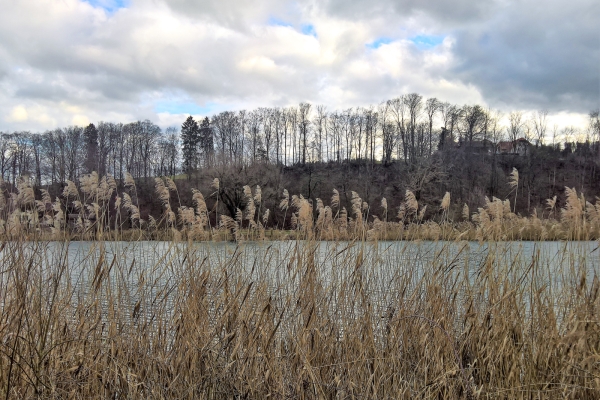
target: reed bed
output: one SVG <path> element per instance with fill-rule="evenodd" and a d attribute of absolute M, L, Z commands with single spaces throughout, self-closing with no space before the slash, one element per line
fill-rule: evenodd
<path fill-rule="evenodd" d="M 275 219 L 263 200 L 261 187 L 244 186 L 239 206 L 232 215 L 224 212 L 221 197 L 222 186 L 217 178 L 212 181 L 210 194 L 205 197 L 199 190 L 193 189 L 191 203 L 184 205 L 174 181 L 168 177 L 154 179 L 155 194 L 162 207 L 160 215 L 147 215 L 143 219 L 137 200 L 136 181 L 128 173 L 120 185 L 109 175 L 101 177 L 95 172 L 82 176 L 78 184 L 68 180 L 61 195 L 53 200 L 46 189 L 40 189 L 37 196 L 29 177 L 22 177 L 6 198 L 4 185 L 0 180 L 0 238 L 11 240 L 23 237 L 33 240 L 189 240 L 199 241 L 294 240 L 362 241 L 391 240 L 476 240 L 480 241 L 517 240 L 600 240 L 600 199 L 590 200 L 573 188 L 565 188 L 564 207 L 558 207 L 556 196 L 547 200 L 545 210 L 534 209 L 531 215 L 514 214 L 520 175 L 514 169 L 509 183 L 516 195 L 510 199 L 485 198 L 482 206 L 473 211 L 466 205 L 453 204 L 448 191 L 436 207 L 419 204 L 413 191 L 407 190 L 397 210 L 388 209 L 388 200 L 382 197 L 378 204 L 367 204 L 355 190 L 342 195 L 334 188 L 331 199 L 309 199 L 282 190 L 277 212 L 281 214 Z M 212 209 L 207 206 L 207 198 L 212 198 Z M 117 187 L 122 185 L 123 191 L 118 194 Z"/>
<path fill-rule="evenodd" d="M 474 253 L 466 242 L 409 243 L 288 241 L 283 243 L 198 245 L 190 241 L 172 241 L 159 244 L 94 241 L 89 243 L 6 240 L 0 247 L 0 395 L 6 398 L 293 398 L 316 399 L 482 398 L 550 398 L 597 399 L 600 392 L 600 350 L 598 256 L 593 243 L 565 242 L 550 258 L 538 249 L 526 254 L 500 242 L 491 242 Z"/>

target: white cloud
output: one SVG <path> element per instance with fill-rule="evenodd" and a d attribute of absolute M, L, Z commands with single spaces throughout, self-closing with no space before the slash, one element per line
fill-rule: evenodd
<path fill-rule="evenodd" d="M 19 106 L 14 107 L 11 112 L 7 118 L 8 121 L 15 122 L 24 122 L 28 120 L 28 114 L 26 108 L 23 106 L 19 105 Z"/>
<path fill-rule="evenodd" d="M 552 113 L 563 111 L 565 115 L 583 115 L 594 105 L 581 82 L 598 82 L 598 71 L 587 66 L 598 58 L 598 49 L 588 42 L 577 44 L 577 55 L 588 48 L 591 61 L 571 68 L 568 60 L 543 67 L 548 70 L 523 73 L 513 65 L 547 59 L 561 60 L 548 54 L 558 51 L 535 36 L 535 30 L 524 30 L 527 25 L 545 26 L 530 13 L 515 19 L 514 26 L 524 32 L 523 40 L 542 44 L 543 55 L 521 42 L 515 52 L 521 59 L 510 63 L 502 59 L 511 56 L 511 16 L 519 15 L 519 10 L 530 11 L 531 2 L 482 4 L 473 0 L 462 0 L 451 7 L 438 1 L 386 0 L 373 4 L 364 0 L 318 2 L 302 0 L 296 2 L 223 0 L 132 0 L 118 10 L 110 0 L 111 11 L 77 0 L 50 2 L 23 0 L 6 5 L 0 15 L 0 111 L 0 130 L 42 130 L 99 120 L 124 122 L 148 118 L 166 127 L 191 113 L 196 115 L 228 109 L 287 105 L 305 101 L 325 104 L 330 109 L 370 105 L 411 91 L 459 104 L 478 103 L 507 111 L 512 108 L 535 109 L 556 105 Z M 559 24 L 550 33 L 553 37 L 563 33 L 576 42 L 578 31 Z M 562 5 L 553 1 L 543 15 L 550 19 L 561 13 Z M 411 37 L 436 38 L 430 47 L 419 48 Z M 555 78 L 572 70 L 579 74 L 557 83 Z M 487 36 L 494 46 L 489 49 L 477 47 Z M 582 25 L 582 38 L 589 37 L 588 17 Z M 493 48 L 507 53 L 503 56 L 493 55 Z M 375 48 L 367 46 L 378 41 L 385 43 Z M 579 5 L 590 6 L 591 2 L 576 0 Z M 581 124 L 581 118 L 572 117 L 573 124 Z M 569 123 L 569 117 L 560 117 L 561 123 Z"/>

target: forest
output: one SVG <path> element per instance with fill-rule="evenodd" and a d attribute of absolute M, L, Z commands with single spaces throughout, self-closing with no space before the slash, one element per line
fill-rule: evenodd
<path fill-rule="evenodd" d="M 535 211 L 542 216 L 549 200 L 556 196 L 557 208 L 566 202 L 565 188 L 574 188 L 591 201 L 600 194 L 600 123 L 598 111 L 591 111 L 587 128 L 548 126 L 548 112 L 543 110 L 528 115 L 518 111 L 505 115 L 478 105 L 460 106 L 412 93 L 372 106 L 329 111 L 323 106 L 304 103 L 289 108 L 260 108 L 249 111 L 225 111 L 197 121 L 190 115 L 179 127 L 161 128 L 149 120 L 128 123 L 100 122 L 83 127 L 70 126 L 39 133 L 24 132 L 2 133 L 0 137 L 0 167 L 4 194 L 16 193 L 20 176 L 28 178 L 38 200 L 45 189 L 50 198 L 61 197 L 67 185 L 92 172 L 114 178 L 117 193 L 124 191 L 127 175 L 136 181 L 137 189 L 134 195 L 141 221 L 160 218 L 163 205 L 155 193 L 156 177 L 169 177 L 177 188 L 179 207 L 191 206 L 193 189 L 205 193 L 209 220 L 214 227 L 220 214 L 235 218 L 238 211 L 246 212 L 247 203 L 243 186 L 260 187 L 265 208 L 272 211 L 264 226 L 289 227 L 292 220 L 278 206 L 284 188 L 313 202 L 330 197 L 333 189 L 340 190 L 342 205 L 351 208 L 351 192 L 355 191 L 370 205 L 385 198 L 390 210 L 397 210 L 409 189 L 421 204 L 430 206 L 423 217 L 440 221 L 439 201 L 448 191 L 452 200 L 447 212 L 448 220 L 459 220 L 465 205 L 473 210 L 485 205 L 488 198 L 506 199 L 510 193 L 516 192 L 514 212 L 526 216 Z M 521 174 L 516 190 L 509 185 L 509 175 L 514 168 Z M 71 203 L 66 205 L 68 215 L 77 214 Z M 216 191 L 213 185 L 215 178 L 220 182 Z M 135 225 L 130 219 L 124 224 Z"/>

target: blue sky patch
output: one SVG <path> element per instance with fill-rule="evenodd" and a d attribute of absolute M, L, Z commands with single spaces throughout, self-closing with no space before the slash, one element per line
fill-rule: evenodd
<path fill-rule="evenodd" d="M 305 35 L 316 37 L 317 37 L 317 34 L 313 25 L 311 24 L 305 24 L 301 26 L 301 32 Z"/>
<path fill-rule="evenodd" d="M 156 103 L 155 108 L 155 112 L 160 113 L 178 114 L 195 115 L 201 115 L 205 116 L 211 113 L 214 108 L 214 103 L 208 103 L 204 106 L 200 106 L 194 102 L 190 102 L 173 100 L 163 100 Z"/>
<path fill-rule="evenodd" d="M 446 36 L 430 35 L 418 35 L 407 40 L 411 41 L 418 49 L 425 50 L 433 48 L 441 44 Z"/>
<path fill-rule="evenodd" d="M 292 25 L 280 19 L 274 17 L 270 17 L 268 20 L 268 25 L 273 26 L 291 27 Z"/>
<path fill-rule="evenodd" d="M 116 11 L 121 8 L 126 8 L 127 4 L 129 0 L 83 0 L 91 5 L 96 8 L 100 8 L 104 9 L 108 13 L 112 13 Z"/>
<path fill-rule="evenodd" d="M 382 37 L 384 38 L 379 38 L 374 41 L 365 45 L 371 49 L 376 49 L 386 44 L 392 43 L 392 40 L 388 38 Z"/>

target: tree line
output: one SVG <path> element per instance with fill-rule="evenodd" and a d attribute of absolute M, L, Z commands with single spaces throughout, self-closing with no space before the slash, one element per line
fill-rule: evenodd
<path fill-rule="evenodd" d="M 259 163 L 290 165 L 325 162 L 333 163 L 358 162 L 367 164 L 401 162 L 409 166 L 418 164 L 439 150 L 451 147 L 468 148 L 482 142 L 497 143 L 502 140 L 515 141 L 522 137 L 538 147 L 545 143 L 557 148 L 575 149 L 578 143 L 588 143 L 594 153 L 600 154 L 600 124 L 598 111 L 590 112 L 588 128 L 581 130 L 571 127 L 548 127 L 547 111 L 537 111 L 530 116 L 518 111 L 505 115 L 478 105 L 460 106 L 412 93 L 371 106 L 328 111 L 325 106 L 306 103 L 284 108 L 277 107 L 235 111 L 225 111 L 197 121 L 190 115 L 180 127 L 170 127 L 164 130 L 149 120 L 127 123 L 101 122 L 84 127 L 72 126 L 47 131 L 43 133 L 19 132 L 0 134 L 0 173 L 4 181 L 14 183 L 19 176 L 31 175 L 37 185 L 63 184 L 68 180 L 75 180 L 82 174 L 96 171 L 101 175 L 110 174 L 121 181 L 127 171 L 135 178 L 147 178 L 157 176 L 174 176 L 180 173 L 190 175 L 204 168 L 248 165 Z"/>

